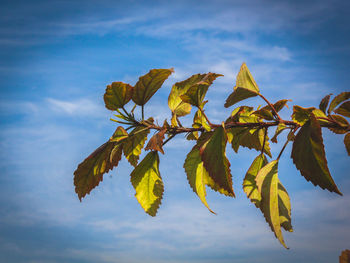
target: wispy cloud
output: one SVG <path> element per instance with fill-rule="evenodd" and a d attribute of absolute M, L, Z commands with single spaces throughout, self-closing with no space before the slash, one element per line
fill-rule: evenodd
<path fill-rule="evenodd" d="M 52 110 L 58 113 L 68 114 L 69 115 L 73 116 L 77 115 L 90 116 L 96 116 L 96 115 L 100 116 L 101 114 L 105 114 L 105 111 L 97 104 L 93 101 L 86 99 L 80 99 L 72 101 L 70 101 L 60 100 L 52 98 L 47 98 L 47 101 Z"/>

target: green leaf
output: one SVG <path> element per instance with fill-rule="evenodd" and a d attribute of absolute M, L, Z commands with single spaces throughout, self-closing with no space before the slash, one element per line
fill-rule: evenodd
<path fill-rule="evenodd" d="M 279 182 L 278 187 L 278 199 L 279 213 L 280 223 L 281 225 L 286 231 L 293 232 L 293 229 L 291 223 L 291 207 L 289 195 L 283 185 Z"/>
<path fill-rule="evenodd" d="M 344 144 L 346 148 L 348 154 L 350 157 L 350 133 L 347 133 L 344 137 Z"/>
<path fill-rule="evenodd" d="M 162 147 L 163 145 L 164 136 L 166 131 L 166 129 L 163 129 L 155 134 L 149 141 L 146 147 L 145 146 L 145 150 L 152 150 L 162 152 L 160 153 L 164 154 L 164 151 Z"/>
<path fill-rule="evenodd" d="M 285 107 L 288 101 L 289 101 L 291 100 L 283 99 L 281 100 L 280 100 L 273 104 L 274 109 L 278 112 Z M 271 105 L 267 105 L 260 109 L 265 109 L 271 111 L 271 113 L 274 113 L 271 107 L 269 106 Z"/>
<path fill-rule="evenodd" d="M 259 93 L 259 89 L 257 85 L 248 68 L 245 63 L 243 63 L 237 76 L 236 81 L 236 86 L 234 87 L 234 91 L 229 96 L 226 100 L 226 102 L 224 106 L 227 108 L 233 105 L 238 102 L 251 97 L 257 96 Z"/>
<path fill-rule="evenodd" d="M 193 119 L 193 123 L 192 127 L 197 128 L 203 127 L 205 130 L 210 131 L 211 129 L 211 128 L 206 119 L 200 110 L 198 110 L 195 114 Z"/>
<path fill-rule="evenodd" d="M 285 225 L 287 218 L 283 210 L 281 215 L 280 212 L 280 208 L 290 208 L 289 198 L 286 200 L 285 193 L 286 195 L 285 189 L 280 187 L 281 184 L 278 178 L 278 160 L 274 160 L 263 167 L 258 173 L 256 177 L 256 183 L 258 188 L 261 195 L 260 209 L 263 213 L 266 220 L 270 226 L 276 237 L 280 242 L 283 246 L 287 248 L 286 244 L 285 244 L 281 229 L 281 224 Z M 279 195 L 282 190 L 282 196 Z"/>
<path fill-rule="evenodd" d="M 258 190 L 255 179 L 260 169 L 267 164 L 267 160 L 265 156 L 260 154 L 254 160 L 247 172 L 243 181 L 243 189 L 247 196 L 250 200 L 253 204 L 254 203 L 257 208 L 260 206 L 261 196 Z"/>
<path fill-rule="evenodd" d="M 338 127 L 327 127 L 328 129 L 337 134 L 343 134 L 347 133 L 347 129 L 345 128 L 349 127 L 349 124 L 347 120 L 341 116 L 339 115 L 330 115 L 330 116 L 338 125 Z"/>
<path fill-rule="evenodd" d="M 312 182 L 315 186 L 318 185 L 323 189 L 326 189 L 332 192 L 335 192 L 342 195 L 338 189 L 330 174 L 327 164 L 324 148 L 322 135 L 321 128 L 314 115 L 311 112 L 310 118 L 301 128 L 295 138 L 293 145 L 291 157 L 292 157 L 293 161 L 297 168 L 306 179 L 307 180 Z"/>
<path fill-rule="evenodd" d="M 161 176 L 159 172 L 159 157 L 157 151 L 150 151 L 145 157 L 136 167 L 131 174 L 131 182 L 136 192 L 135 195 L 136 198 L 146 213 L 152 216 L 155 216 L 160 205 L 164 190 L 164 187 Z"/>
<path fill-rule="evenodd" d="M 262 109 L 254 111 L 255 112 L 251 113 L 259 117 L 260 118 L 267 120 L 273 120 L 274 118 L 274 117 L 271 111 L 270 111 L 266 109 L 262 108 Z"/>
<path fill-rule="evenodd" d="M 232 184 L 232 176 L 230 172 L 230 164 L 226 156 L 225 152 L 227 140 L 226 132 L 222 126 L 216 128 L 214 132 L 208 141 L 201 147 L 200 152 L 201 156 L 204 166 L 213 180 L 218 186 L 226 191 L 233 196 L 235 196 L 233 191 Z"/>
<path fill-rule="evenodd" d="M 326 113 L 326 110 L 329 103 L 330 98 L 332 94 L 328 94 L 330 95 L 325 96 L 321 101 L 319 105 L 319 109 L 323 112 Z"/>
<path fill-rule="evenodd" d="M 189 78 L 183 81 L 175 83 L 173 86 L 168 99 L 168 105 L 171 111 L 176 115 L 180 117 L 180 116 L 184 116 L 190 113 L 191 109 L 191 105 L 188 103 L 183 102 L 180 96 L 185 94 L 190 87 L 202 81 L 207 74 L 195 74 L 197 75 L 193 75 Z"/>
<path fill-rule="evenodd" d="M 280 133 L 288 127 L 283 123 L 279 123 L 277 127 L 274 135 L 271 139 L 271 140 L 273 143 L 277 143 L 277 138 Z"/>
<path fill-rule="evenodd" d="M 328 114 L 330 114 L 336 106 L 343 102 L 344 101 L 349 99 L 350 97 L 350 92 L 343 92 L 341 93 L 335 97 L 333 99 L 330 104 L 329 108 L 328 109 Z"/>
<path fill-rule="evenodd" d="M 310 113 L 315 109 L 314 107 L 308 108 L 304 108 L 296 105 L 294 106 L 293 107 L 293 112 L 292 117 L 293 121 L 297 122 L 300 125 L 304 125 L 310 118 Z"/>
<path fill-rule="evenodd" d="M 223 76 L 224 75 L 209 72 L 199 81 L 189 87 L 186 92 L 182 95 L 180 97 L 183 102 L 190 104 L 197 107 L 201 107 L 202 104 L 206 94 L 209 87 L 217 77 Z"/>
<path fill-rule="evenodd" d="M 131 165 L 136 166 L 143 147 L 147 139 L 147 135 L 150 133 L 149 129 L 141 126 L 137 126 L 129 135 L 128 138 L 123 141 L 123 151 L 125 156 Z"/>
<path fill-rule="evenodd" d="M 236 81 L 236 85 L 237 87 L 241 87 L 251 91 L 253 91 L 257 94 L 259 93 L 259 89 L 247 66 L 246 63 L 243 63 L 237 76 Z"/>
<path fill-rule="evenodd" d="M 233 93 L 230 94 L 225 103 L 224 106 L 225 107 L 227 108 L 239 102 L 248 98 L 257 96 L 259 94 L 254 91 L 240 87 L 235 86 L 234 89 Z"/>
<path fill-rule="evenodd" d="M 103 174 L 109 172 L 113 167 L 117 166 L 121 158 L 121 151 L 115 150 L 113 149 L 115 148 L 119 149 L 120 146 L 113 142 L 107 141 L 86 158 L 82 163 L 80 163 L 74 173 L 74 178 L 75 192 L 77 193 L 80 200 L 88 194 L 103 180 Z M 110 158 L 112 150 L 114 151 L 112 158 Z"/>
<path fill-rule="evenodd" d="M 202 162 L 198 145 L 195 145 L 187 156 L 184 164 L 184 168 L 187 175 L 188 182 L 193 190 L 198 196 L 202 202 L 208 209 L 210 212 L 214 213 L 210 208 L 206 200 L 206 189 L 205 187 L 208 183 L 209 175 Z"/>
<path fill-rule="evenodd" d="M 127 138 L 128 137 L 128 133 L 127 132 L 122 126 L 118 126 L 116 130 L 110 139 L 110 141 L 114 142 L 118 142 L 123 140 Z"/>
<path fill-rule="evenodd" d="M 237 153 L 240 146 L 249 148 L 250 149 L 254 149 L 258 151 L 261 151 L 264 139 L 264 133 L 263 129 L 252 129 L 248 127 L 234 127 L 236 128 L 231 128 L 227 130 L 227 135 L 234 151 Z M 264 153 L 271 157 L 271 155 L 268 136 L 266 134 L 266 140 L 264 148 Z"/>
<path fill-rule="evenodd" d="M 107 86 L 106 91 L 104 95 L 105 107 L 110 110 L 116 110 L 123 107 L 123 106 L 129 102 L 132 96 L 133 92 L 133 88 L 131 85 L 121 82 L 113 82 L 112 84 Z"/>
<path fill-rule="evenodd" d="M 140 77 L 134 88 L 132 99 L 136 104 L 141 106 L 147 103 L 147 102 L 155 93 L 162 85 L 164 82 L 174 70 L 172 69 L 152 69 L 145 75 Z"/>
<path fill-rule="evenodd" d="M 344 116 L 346 117 L 350 117 L 350 101 L 347 101 L 345 102 L 338 107 L 334 112 Z"/>

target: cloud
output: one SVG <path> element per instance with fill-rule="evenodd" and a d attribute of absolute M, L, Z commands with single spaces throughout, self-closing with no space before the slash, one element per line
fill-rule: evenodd
<path fill-rule="evenodd" d="M 72 116 L 100 116 L 105 113 L 105 112 L 99 105 L 92 101 L 88 99 L 81 99 L 69 101 L 64 100 L 60 100 L 52 98 L 47 98 L 46 100 L 52 110 L 58 113 L 61 113 L 66 114 Z"/>

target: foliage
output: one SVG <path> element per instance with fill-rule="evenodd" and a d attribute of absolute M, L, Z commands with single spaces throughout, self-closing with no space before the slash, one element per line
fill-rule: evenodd
<path fill-rule="evenodd" d="M 163 125 L 158 125 L 153 118 L 144 119 L 144 106 L 151 98 L 173 71 L 173 69 L 153 69 L 139 79 L 134 86 L 121 82 L 115 82 L 107 86 L 104 98 L 106 108 L 116 112 L 114 121 L 120 124 L 110 139 L 96 150 L 80 164 L 74 173 L 75 190 L 80 200 L 88 194 L 102 181 L 103 175 L 118 165 L 123 153 L 130 164 L 135 167 L 131 174 L 131 182 L 136 191 L 135 196 L 145 212 L 152 216 L 156 215 L 163 196 L 164 186 L 159 170 L 159 152 L 164 153 L 164 145 L 177 135 L 185 134 L 187 139 L 195 141 L 195 145 L 185 158 L 184 169 L 190 186 L 210 212 L 214 213 L 209 207 L 206 198 L 206 185 L 224 195 L 235 197 L 229 160 L 226 155 L 227 144 L 237 153 L 240 147 L 258 150 L 258 154 L 247 172 L 243 181 L 243 189 L 249 199 L 262 213 L 277 239 L 286 247 L 282 233 L 282 229 L 292 233 L 290 197 L 279 179 L 278 166 L 281 155 L 289 142 L 293 142 L 291 156 L 296 167 L 305 179 L 322 188 L 342 195 L 332 177 L 328 168 L 321 129 L 326 128 L 339 135 L 344 135 L 344 142 L 348 155 L 350 155 L 350 126 L 346 118 L 350 117 L 350 92 L 343 92 L 331 99 L 331 94 L 324 97 L 318 107 L 305 108 L 295 105 L 290 120 L 283 120 L 278 113 L 286 107 L 289 100 L 285 99 L 272 103 L 264 97 L 245 63 L 244 62 L 237 76 L 233 91 L 228 97 L 224 106 L 229 107 L 251 97 L 260 97 L 267 105 L 256 109 L 250 106 L 241 106 L 234 108 L 230 116 L 220 124 L 213 124 L 205 114 L 205 96 L 209 88 L 220 74 L 212 73 L 194 75 L 183 81 L 175 83 L 172 87 L 168 100 L 171 116 L 171 124 L 165 120 Z M 278 156 L 269 162 L 268 157 L 273 158 L 270 149 L 270 141 L 277 144 L 277 138 L 285 130 L 289 131 L 285 142 Z M 192 127 L 183 127 L 179 118 L 188 115 L 193 107 L 198 108 L 194 115 Z M 124 106 L 132 100 L 135 104 L 131 111 L 127 111 Z M 139 157 L 143 148 L 149 152 L 139 163 Z M 276 127 L 273 137 L 269 140 L 268 129 Z M 137 107 L 141 107 L 141 116 L 135 117 L 134 111 Z M 146 146 L 147 137 L 152 129 L 156 133 L 151 137 Z"/>

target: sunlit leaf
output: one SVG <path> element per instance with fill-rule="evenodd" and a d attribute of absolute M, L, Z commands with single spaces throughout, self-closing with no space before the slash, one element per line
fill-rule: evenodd
<path fill-rule="evenodd" d="M 283 185 L 279 182 L 278 187 L 278 199 L 279 213 L 280 223 L 281 225 L 286 231 L 293 232 L 293 229 L 291 223 L 291 207 L 289 195 Z"/>
<path fill-rule="evenodd" d="M 126 130 L 121 126 L 119 126 L 114 133 L 110 139 L 110 141 L 114 142 L 118 142 L 123 140 L 127 138 L 128 136 L 128 134 Z"/>
<path fill-rule="evenodd" d="M 150 133 L 149 129 L 141 126 L 137 126 L 129 135 L 128 138 L 123 141 L 123 151 L 125 156 L 131 165 L 136 166 L 143 147 L 147 139 L 147 135 Z"/>
<path fill-rule="evenodd" d="M 91 154 L 81 163 L 78 166 L 74 173 L 74 178 L 75 192 L 77 193 L 80 200 L 88 194 L 103 180 L 103 174 L 108 172 L 115 166 L 117 166 L 121 158 L 121 151 L 115 151 L 112 158 L 110 158 L 111 152 L 115 148 L 117 144 L 113 142 L 108 141 L 102 145 L 98 148 Z M 120 147 L 119 145 L 116 147 Z"/>
<path fill-rule="evenodd" d="M 278 177 L 278 161 L 276 160 L 269 163 L 262 168 L 258 173 L 256 177 L 256 183 L 258 188 L 261 195 L 260 209 L 263 213 L 266 220 L 270 226 L 276 237 L 280 242 L 283 246 L 287 248 L 282 234 L 281 228 L 281 224 L 286 222 L 284 218 L 280 219 L 279 185 L 280 183 Z M 281 202 L 283 207 L 284 202 Z"/>
<path fill-rule="evenodd" d="M 149 141 L 146 147 L 145 146 L 145 150 L 152 150 L 162 152 L 160 153 L 164 154 L 164 151 L 162 147 L 163 145 L 164 136 L 166 131 L 166 129 L 163 129 L 155 134 Z"/>
<path fill-rule="evenodd" d="M 256 111 L 251 114 L 253 114 L 263 119 L 268 120 L 273 120 L 274 118 L 274 117 L 271 111 L 265 108 L 261 108 L 263 109 L 256 110 Z"/>
<path fill-rule="evenodd" d="M 248 68 L 245 63 L 243 63 L 237 76 L 236 81 L 236 86 L 234 87 L 234 91 L 229 96 L 226 100 L 225 106 L 226 108 L 231 106 L 238 102 L 251 97 L 257 96 L 259 93 L 259 89 L 257 85 Z"/>
<path fill-rule="evenodd" d="M 168 99 L 168 105 L 173 114 L 180 117 L 180 116 L 184 116 L 190 113 L 191 109 L 191 105 L 189 103 L 183 102 L 180 96 L 185 94 L 190 87 L 200 82 L 204 79 L 207 74 L 195 74 L 197 75 L 193 75 L 189 78 L 183 81 L 175 83 L 173 86 Z"/>
<path fill-rule="evenodd" d="M 281 99 L 283 100 L 280 100 L 273 104 L 274 109 L 278 112 L 284 108 L 289 100 L 285 99 Z M 269 106 L 271 105 L 267 105 L 260 109 L 265 109 L 271 111 L 272 114 L 274 114 L 274 113 L 271 107 Z"/>
<path fill-rule="evenodd" d="M 198 110 L 195 114 L 193 120 L 193 125 L 191 125 L 195 128 L 198 128 L 203 127 L 205 130 L 210 131 L 211 129 L 211 128 L 206 119 L 200 110 Z"/>
<path fill-rule="evenodd" d="M 297 122 L 300 125 L 302 125 L 306 123 L 310 118 L 310 113 L 315 109 L 314 107 L 306 108 L 304 108 L 296 105 L 294 106 L 293 107 L 293 112 L 292 117 L 293 121 Z"/>
<path fill-rule="evenodd" d="M 147 103 L 147 102 L 162 85 L 164 82 L 174 70 L 172 69 L 152 69 L 145 75 L 140 77 L 134 88 L 132 99 L 136 104 L 141 106 Z"/>
<path fill-rule="evenodd" d="M 250 149 L 254 149 L 258 151 L 261 151 L 263 144 L 265 134 L 263 129 L 252 129 L 248 127 L 234 127 L 236 128 L 231 128 L 227 130 L 227 135 L 234 151 L 237 153 L 240 146 L 249 148 Z M 266 139 L 264 147 L 264 153 L 271 157 L 270 147 L 269 144 L 268 137 L 266 134 Z"/>
<path fill-rule="evenodd" d="M 230 171 L 230 164 L 226 156 L 225 152 L 227 140 L 225 129 L 221 126 L 216 128 L 214 132 L 208 141 L 201 147 L 200 152 L 203 163 L 210 176 L 217 185 L 222 188 L 230 194 L 234 196 L 232 185 L 232 177 Z"/>
<path fill-rule="evenodd" d="M 350 133 L 347 133 L 344 137 L 344 143 L 348 154 L 350 157 Z"/>
<path fill-rule="evenodd" d="M 123 107 L 123 106 L 129 102 L 132 96 L 133 92 L 133 88 L 131 85 L 121 82 L 113 82 L 112 84 L 107 86 L 106 91 L 104 95 L 105 107 L 110 110 L 116 110 Z"/>
<path fill-rule="evenodd" d="M 329 106 L 328 110 L 328 114 L 330 114 L 333 110 L 336 107 L 341 103 L 346 100 L 350 99 L 350 92 L 343 92 L 341 93 L 335 97 L 334 97 Z"/>
<path fill-rule="evenodd" d="M 338 107 L 334 112 L 344 116 L 346 117 L 350 117 L 350 101 L 347 101 L 345 102 Z"/>
<path fill-rule="evenodd" d="M 206 189 L 205 187 L 208 181 L 209 177 L 208 173 L 203 165 L 203 162 L 202 162 L 198 145 L 197 145 L 193 147 L 191 151 L 187 156 L 185 161 L 184 166 L 187 176 L 188 181 L 190 185 L 193 190 L 198 196 L 204 205 L 208 208 L 210 212 L 214 213 L 210 208 L 206 200 Z"/>
<path fill-rule="evenodd" d="M 217 77 L 223 76 L 224 75 L 209 72 L 204 76 L 202 80 L 194 84 L 182 95 L 180 97 L 183 102 L 190 104 L 197 107 L 200 107 L 203 102 L 204 99 L 206 94 L 209 87 Z"/>
<path fill-rule="evenodd" d="M 164 187 L 161 176 L 159 172 L 159 157 L 157 151 L 150 151 L 145 157 L 135 168 L 131 174 L 131 182 L 136 192 L 135 196 L 145 212 L 152 216 L 155 216 L 160 205 L 164 190 Z"/>
<path fill-rule="evenodd" d="M 328 94 L 330 95 L 325 96 L 321 101 L 319 105 L 319 109 L 323 112 L 326 113 L 327 107 L 329 103 L 330 98 L 332 94 Z"/>
<path fill-rule="evenodd" d="M 255 179 L 260 169 L 267 164 L 267 160 L 265 156 L 260 154 L 254 160 L 247 172 L 243 181 L 243 189 L 250 201 L 255 204 L 256 208 L 260 206 L 261 196 L 258 190 Z"/>
<path fill-rule="evenodd" d="M 293 161 L 297 168 L 306 179 L 307 180 L 312 182 L 315 186 L 318 185 L 323 189 L 327 189 L 332 192 L 335 192 L 342 195 L 338 189 L 333 179 L 330 174 L 327 164 L 324 148 L 322 135 L 321 128 L 314 115 L 310 113 L 310 119 L 303 125 L 298 133 L 295 138 L 293 145 L 291 157 L 292 157 Z"/>

